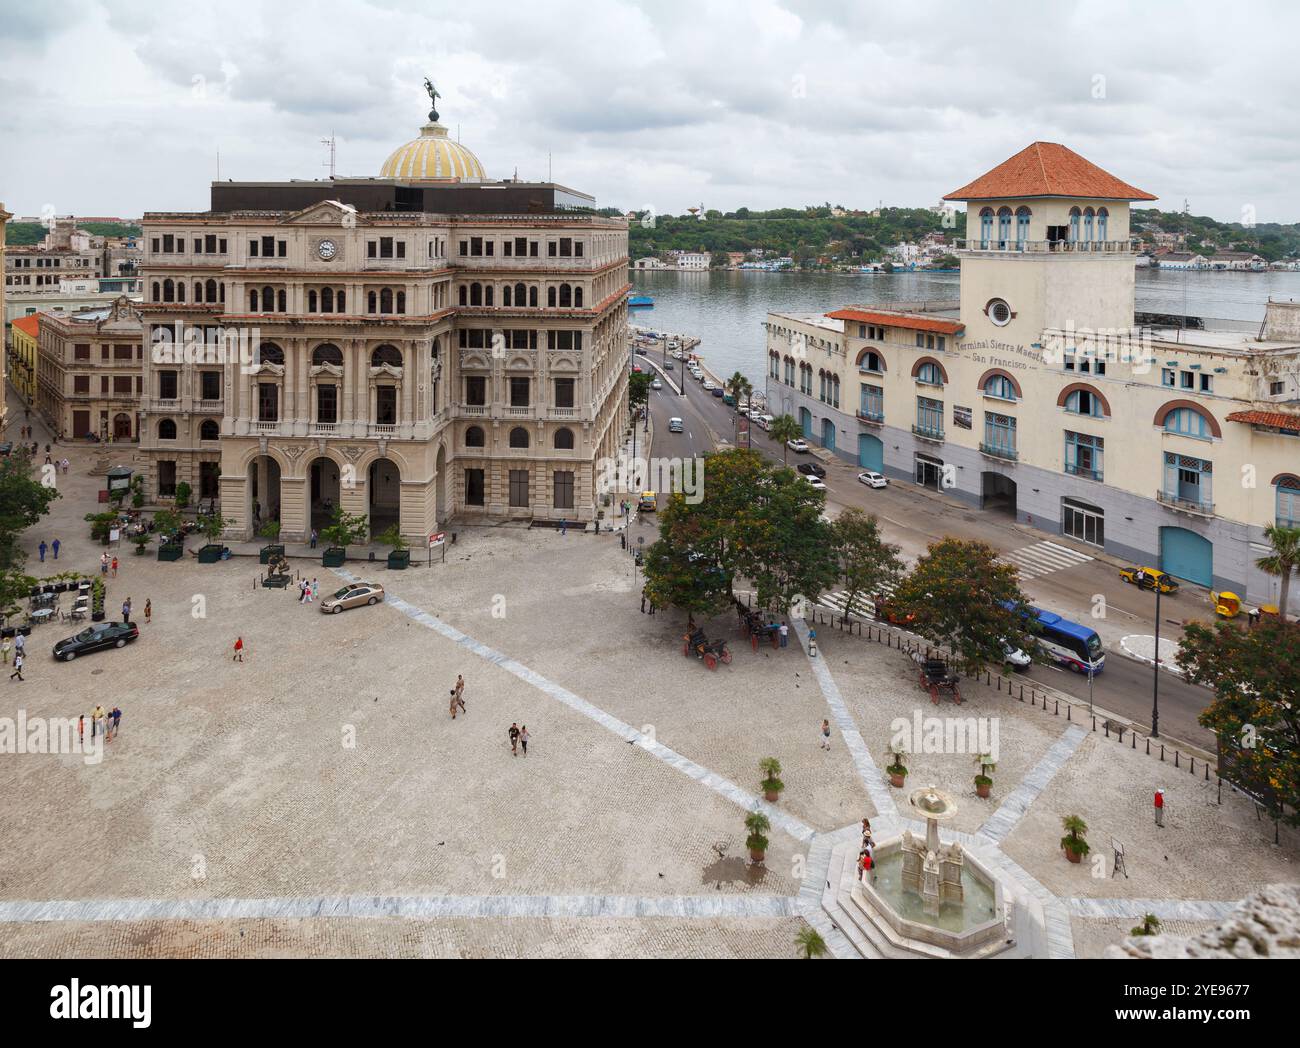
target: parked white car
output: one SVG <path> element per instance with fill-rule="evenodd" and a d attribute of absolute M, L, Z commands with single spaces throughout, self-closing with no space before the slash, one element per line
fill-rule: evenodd
<path fill-rule="evenodd" d="M 652 381 L 651 386 L 652 390 L 660 390 L 663 388 L 662 383 L 660 379 L 657 378 Z"/>
<path fill-rule="evenodd" d="M 764 430 L 768 430 L 774 420 L 773 416 L 761 413 L 756 415 L 752 415 L 753 420 L 758 427 Z"/>
<path fill-rule="evenodd" d="M 864 484 L 872 488 L 884 488 L 888 486 L 888 479 L 881 474 L 873 471 L 866 471 L 858 474 L 858 480 Z"/>
<path fill-rule="evenodd" d="M 810 451 L 810 446 L 807 441 L 801 438 L 796 438 L 788 441 L 786 445 L 789 449 L 798 453 L 806 453 Z"/>
<path fill-rule="evenodd" d="M 703 381 L 703 389 L 710 392 L 718 386 L 711 380 L 705 378 Z"/>
<path fill-rule="evenodd" d="M 800 474 L 801 477 L 812 487 L 818 490 L 827 490 L 827 486 L 823 480 L 815 475 Z"/>

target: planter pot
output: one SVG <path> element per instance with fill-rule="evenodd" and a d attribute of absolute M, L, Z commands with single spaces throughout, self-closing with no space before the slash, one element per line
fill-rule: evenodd
<path fill-rule="evenodd" d="M 142 556 L 146 553 L 146 545 L 137 545 L 135 548 L 135 554 Z"/>
<path fill-rule="evenodd" d="M 346 560 L 346 548 L 338 547 L 331 547 L 324 550 L 322 557 L 322 568 L 339 567 L 343 566 Z"/>
<path fill-rule="evenodd" d="M 765 851 L 756 851 L 751 849 L 750 854 L 751 860 L 755 863 L 763 863 L 765 859 Z"/>
<path fill-rule="evenodd" d="M 988 798 L 990 795 L 991 785 L 981 784 L 977 784 L 976 787 L 977 796 L 981 798 Z"/>
<path fill-rule="evenodd" d="M 198 554 L 198 562 L 205 564 L 215 563 L 221 560 L 225 547 L 219 544 L 206 544 L 199 549 Z"/>
<path fill-rule="evenodd" d="M 285 553 L 285 546 L 282 544 L 271 544 L 261 548 L 259 553 L 260 563 L 264 565 L 269 564 L 273 557 L 283 557 Z"/>
<path fill-rule="evenodd" d="M 160 546 L 158 550 L 157 557 L 158 561 L 178 561 L 183 557 L 184 551 L 184 546 L 177 544 L 166 544 Z"/>
<path fill-rule="evenodd" d="M 906 775 L 904 775 L 890 773 L 890 783 L 892 787 L 899 788 L 904 788 Z"/>
<path fill-rule="evenodd" d="M 387 567 L 391 570 L 404 570 L 408 568 L 410 563 L 410 549 L 404 549 L 397 551 L 393 551 L 388 554 L 387 561 Z"/>
<path fill-rule="evenodd" d="M 1072 863 L 1077 864 L 1081 862 L 1082 857 L 1082 853 L 1077 853 L 1066 847 L 1065 852 L 1067 860 Z"/>
<path fill-rule="evenodd" d="M 779 799 L 779 791 L 764 790 L 764 799 L 769 802 L 776 803 Z"/>

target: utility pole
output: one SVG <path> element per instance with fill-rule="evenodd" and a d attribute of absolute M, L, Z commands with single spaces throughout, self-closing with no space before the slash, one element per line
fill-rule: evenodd
<path fill-rule="evenodd" d="M 1157 578 L 1155 588 L 1156 597 L 1155 616 L 1155 647 L 1153 663 L 1153 698 L 1152 721 L 1152 738 L 1159 738 L 1158 721 L 1159 716 L 1158 705 L 1159 675 L 1160 669 L 1160 607 L 1161 589 L 1159 580 Z"/>
<path fill-rule="evenodd" d="M 336 144 L 334 132 L 332 130 L 330 138 L 324 138 L 320 140 L 321 144 L 328 146 L 329 152 L 329 158 L 327 163 L 323 165 L 329 167 L 329 176 L 332 181 L 335 178 Z"/>

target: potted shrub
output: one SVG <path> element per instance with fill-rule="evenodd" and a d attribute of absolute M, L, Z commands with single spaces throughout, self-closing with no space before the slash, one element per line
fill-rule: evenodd
<path fill-rule="evenodd" d="M 797 933 L 795 941 L 796 945 L 802 953 L 804 959 L 822 958 L 828 951 L 825 941 L 815 929 L 809 926 L 805 926 Z"/>
<path fill-rule="evenodd" d="M 176 485 L 175 494 L 175 505 L 179 510 L 188 507 L 192 491 L 191 485 L 188 482 L 182 481 Z"/>
<path fill-rule="evenodd" d="M 982 754 L 976 758 L 981 771 L 975 777 L 974 781 L 976 788 L 977 796 L 988 799 L 993 781 L 988 773 L 996 770 L 996 764 L 989 754 Z"/>
<path fill-rule="evenodd" d="M 200 563 L 214 563 L 221 560 L 226 551 L 226 547 L 219 542 L 220 536 L 229 523 L 220 513 L 201 514 L 197 517 L 200 531 L 209 541 L 198 550 L 198 559 Z"/>
<path fill-rule="evenodd" d="M 344 513 L 341 506 L 335 506 L 330 523 L 319 534 L 326 544 L 322 557 L 322 567 L 341 567 L 346 559 L 346 547 L 351 543 L 363 541 L 369 532 L 368 522 L 364 516 Z"/>
<path fill-rule="evenodd" d="M 387 567 L 391 570 L 405 570 L 410 565 L 410 555 L 409 544 L 401 537 L 399 525 L 394 524 L 375 537 L 375 541 L 392 548 L 387 559 Z"/>
<path fill-rule="evenodd" d="M 781 770 L 781 765 L 778 759 L 771 757 L 761 759 L 758 766 L 764 774 L 764 778 L 761 784 L 765 800 L 769 802 L 776 802 L 779 798 L 779 794 L 784 788 L 784 784 L 779 777 Z"/>
<path fill-rule="evenodd" d="M 100 622 L 105 618 L 106 585 L 102 573 L 93 579 L 91 587 L 91 617 L 93 621 Z"/>
<path fill-rule="evenodd" d="M 159 511 L 154 515 L 153 522 L 160 539 L 160 544 L 157 556 L 158 561 L 176 561 L 182 558 L 184 551 L 184 539 L 179 533 L 181 522 L 180 516 L 175 510 L 165 509 Z"/>
<path fill-rule="evenodd" d="M 93 540 L 99 540 L 102 545 L 108 545 L 110 529 L 118 522 L 119 514 L 115 511 L 106 511 L 95 514 L 87 514 L 84 519 L 91 524 L 91 536 Z"/>
<path fill-rule="evenodd" d="M 284 545 L 276 542 L 279 537 L 281 529 L 281 523 L 277 519 L 265 522 L 259 532 L 262 537 L 269 539 L 270 543 L 260 549 L 259 555 L 260 563 L 264 565 L 268 564 L 275 558 L 283 557 L 285 550 Z"/>
<path fill-rule="evenodd" d="M 1075 815 L 1069 815 L 1062 818 L 1063 826 L 1067 832 L 1066 836 L 1062 838 L 1060 843 L 1065 852 L 1067 859 L 1072 863 L 1079 863 L 1083 857 L 1089 853 L 1090 847 L 1084 838 L 1088 828 L 1083 819 Z"/>
<path fill-rule="evenodd" d="M 149 537 L 147 533 L 142 533 L 131 540 L 134 542 L 136 555 L 144 556 L 149 541 Z"/>
<path fill-rule="evenodd" d="M 1161 931 L 1161 922 L 1159 918 L 1153 914 L 1149 913 L 1142 916 L 1142 924 L 1131 929 L 1130 934 L 1136 937 L 1158 935 Z"/>
<path fill-rule="evenodd" d="M 144 478 L 138 475 L 133 479 L 131 487 L 132 495 L 132 506 L 137 509 L 143 507 L 145 499 L 143 488 Z"/>
<path fill-rule="evenodd" d="M 891 787 L 903 788 L 908 770 L 903 763 L 901 751 L 891 751 L 890 757 L 891 763 L 887 766 L 886 771 L 890 778 Z"/>
<path fill-rule="evenodd" d="M 745 825 L 749 832 L 746 840 L 746 844 L 753 862 L 761 864 L 764 860 L 769 841 L 765 834 L 770 828 L 770 822 L 767 817 L 760 812 L 752 812 L 746 816 Z"/>

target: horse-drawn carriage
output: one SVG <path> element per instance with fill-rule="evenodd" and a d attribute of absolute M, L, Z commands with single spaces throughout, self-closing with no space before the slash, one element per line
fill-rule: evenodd
<path fill-rule="evenodd" d="M 949 692 L 956 704 L 961 704 L 962 700 L 959 688 L 959 676 L 949 672 L 948 665 L 943 659 L 928 657 L 915 652 L 912 657 L 918 666 L 918 677 L 920 686 L 929 693 L 932 703 L 938 704 L 940 692 Z"/>
<path fill-rule="evenodd" d="M 688 657 L 693 653 L 711 670 L 715 670 L 719 661 L 730 665 L 732 658 L 724 639 L 709 642 L 703 629 L 696 628 L 690 633 L 684 636 L 683 655 Z"/>
<path fill-rule="evenodd" d="M 733 598 L 736 608 L 741 628 L 747 633 L 754 651 L 757 652 L 760 640 L 769 640 L 773 648 L 779 647 L 779 624 L 766 622 L 762 612 L 748 607 L 737 598 Z"/>

